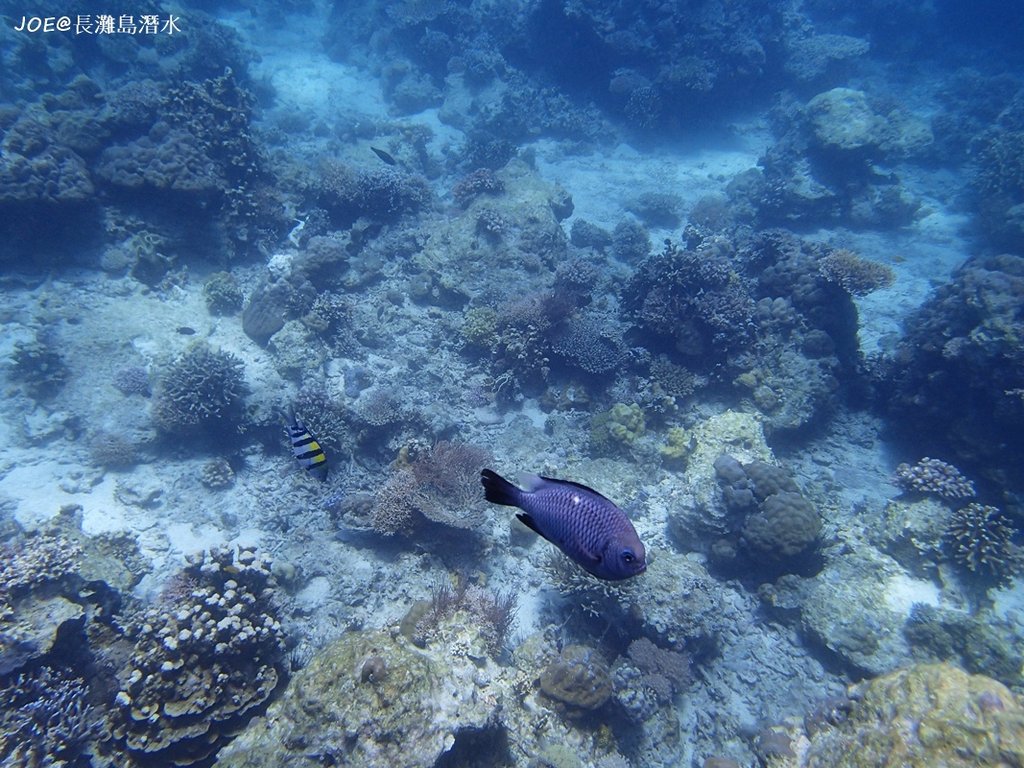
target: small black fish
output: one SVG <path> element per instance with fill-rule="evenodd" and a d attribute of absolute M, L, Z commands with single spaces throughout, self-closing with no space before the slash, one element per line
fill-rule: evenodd
<path fill-rule="evenodd" d="M 196 335 L 196 330 L 191 327 L 187 326 L 181 326 L 176 329 L 176 333 L 183 335 Z"/>
<path fill-rule="evenodd" d="M 287 430 L 293 453 L 298 463 L 314 477 L 323 482 L 327 480 L 328 468 L 327 458 L 319 443 L 297 416 L 292 415 L 292 423 Z"/>
<path fill-rule="evenodd" d="M 646 551 L 632 524 L 623 511 L 607 498 L 586 486 L 569 481 L 533 476 L 527 490 L 520 489 L 488 468 L 480 473 L 486 499 L 492 503 L 518 507 L 524 511 L 516 517 L 534 531 L 558 547 L 568 556 L 596 577 L 607 580 L 621 580 L 640 574 L 646 569 Z"/>
<path fill-rule="evenodd" d="M 397 164 L 396 159 L 389 153 L 381 149 L 371 146 L 370 148 L 382 161 L 388 165 L 393 166 Z"/>

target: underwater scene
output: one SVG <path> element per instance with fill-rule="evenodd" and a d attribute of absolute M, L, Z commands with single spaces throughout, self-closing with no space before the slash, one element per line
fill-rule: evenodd
<path fill-rule="evenodd" d="M 1024 766 L 1024 20 L 1015 3 L 896 0 L 342 0 L 0 3 L 0 765 L 4 768 L 319 768 L 949 768 Z"/>

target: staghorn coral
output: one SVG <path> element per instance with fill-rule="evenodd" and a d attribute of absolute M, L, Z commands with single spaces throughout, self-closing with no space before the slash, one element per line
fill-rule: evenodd
<path fill-rule="evenodd" d="M 204 342 L 196 342 L 171 364 L 160 381 L 154 400 L 152 414 L 157 427 L 167 432 L 185 434 L 198 431 L 230 429 L 241 422 L 245 394 L 247 390 L 243 377 L 243 363 L 233 354 L 212 348 Z"/>
<path fill-rule="evenodd" d="M 1024 560 L 1019 549 L 1011 542 L 1014 530 L 997 508 L 976 503 L 971 503 L 954 513 L 947 526 L 943 538 L 944 544 L 952 560 L 972 574 L 988 582 L 1005 583 L 1024 566 Z"/>
<path fill-rule="evenodd" d="M 975 488 L 973 482 L 968 479 L 954 466 L 946 462 L 928 457 L 924 457 L 913 465 L 902 463 L 896 467 L 896 482 L 903 490 L 936 495 L 946 499 L 967 499 L 975 496 Z"/>
<path fill-rule="evenodd" d="M 34 768 L 38 766 L 74 766 L 83 764 L 92 750 L 90 742 L 101 734 L 101 725 L 99 717 L 87 699 L 88 689 L 83 680 L 67 677 L 56 670 L 44 666 L 27 673 L 20 674 L 0 690 L 0 762 L 7 768 Z"/>
<path fill-rule="evenodd" d="M 122 659 L 116 675 L 119 687 L 115 700 L 117 714 L 112 723 L 113 734 L 139 761 L 156 760 L 165 764 L 190 765 L 208 759 L 264 705 L 280 681 L 285 657 L 284 635 L 276 615 L 270 564 L 257 555 L 255 548 L 215 549 L 190 557 L 188 566 L 159 603 L 134 618 L 123 631 L 133 645 L 128 653 L 118 652 L 112 659 Z"/>

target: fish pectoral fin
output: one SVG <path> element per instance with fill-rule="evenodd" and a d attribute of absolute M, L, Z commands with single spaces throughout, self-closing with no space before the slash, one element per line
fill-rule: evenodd
<path fill-rule="evenodd" d="M 546 539 L 548 538 L 539 528 L 531 516 L 525 513 L 517 513 L 517 519 L 537 534 Z"/>

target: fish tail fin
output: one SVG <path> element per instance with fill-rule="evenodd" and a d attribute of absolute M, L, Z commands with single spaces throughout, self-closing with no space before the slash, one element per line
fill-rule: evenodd
<path fill-rule="evenodd" d="M 481 474 L 481 483 L 484 488 L 486 500 L 496 504 L 508 506 L 518 506 L 521 490 L 513 484 L 495 472 L 489 469 L 482 469 Z"/>

